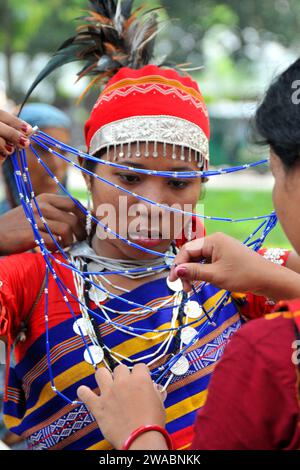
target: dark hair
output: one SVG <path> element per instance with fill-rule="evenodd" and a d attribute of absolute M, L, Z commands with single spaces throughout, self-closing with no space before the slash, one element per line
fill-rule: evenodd
<path fill-rule="evenodd" d="M 85 159 L 82 166 L 87 170 L 91 172 L 95 172 L 95 169 L 98 163 L 97 162 L 97 161 L 86 159 Z M 106 152 L 106 149 L 103 149 L 103 150 L 96 152 L 94 155 L 95 158 L 103 159 L 104 156 Z"/>
<path fill-rule="evenodd" d="M 300 58 L 284 72 L 273 82 L 267 91 L 265 96 L 256 113 L 255 120 L 255 125 L 256 131 L 263 140 L 260 143 L 268 144 L 280 159 L 286 168 L 292 168 L 300 159 Z"/>

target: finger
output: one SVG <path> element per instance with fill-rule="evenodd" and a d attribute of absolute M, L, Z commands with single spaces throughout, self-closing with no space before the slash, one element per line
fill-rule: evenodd
<path fill-rule="evenodd" d="M 99 403 L 99 396 L 94 393 L 89 387 L 85 386 L 80 386 L 77 390 L 77 395 L 80 400 L 86 405 L 91 412 L 92 414 L 96 414 Z"/>
<path fill-rule="evenodd" d="M 23 240 L 20 240 L 20 235 L 19 238 L 18 245 L 14 248 L 13 253 L 19 253 L 33 249 L 37 246 L 34 235 L 33 234 L 31 228 L 29 228 L 30 232 L 28 234 L 27 230 L 23 235 Z M 48 250 L 52 251 L 56 251 L 57 247 L 49 234 L 40 230 L 39 229 L 40 234 L 43 239 Z M 58 237 L 54 235 L 53 234 L 53 238 L 58 242 Z"/>
<path fill-rule="evenodd" d="M 64 248 L 63 243 L 62 245 L 62 240 L 60 237 L 60 236 L 52 234 L 52 238 L 47 232 L 40 232 L 45 243 L 46 248 L 51 251 L 55 251 L 57 250 L 57 246 L 54 241 L 55 240 L 57 244 L 58 244 Z"/>
<path fill-rule="evenodd" d="M 3 123 L 13 128 L 18 131 L 22 132 L 23 134 L 30 135 L 32 132 L 32 126 L 26 122 L 20 119 L 12 114 L 7 112 L 3 110 L 0 110 L 0 123 Z"/>
<path fill-rule="evenodd" d="M 101 394 L 106 393 L 110 389 L 113 384 L 113 376 L 111 372 L 105 367 L 101 367 L 96 371 L 95 376 Z"/>
<path fill-rule="evenodd" d="M 200 261 L 204 259 L 208 259 L 212 258 L 212 256 L 214 245 L 212 236 L 211 236 L 200 239 L 196 239 L 192 241 L 185 244 L 175 258 L 169 276 L 170 281 L 175 281 L 177 278 L 176 270 L 177 266 L 183 264 L 192 262 L 196 259 Z"/>
<path fill-rule="evenodd" d="M 39 201 L 47 202 L 49 204 L 55 207 L 60 210 L 67 212 L 72 213 L 77 216 L 80 221 L 85 224 L 85 217 L 84 208 L 80 202 L 76 200 L 76 203 L 68 197 L 55 194 L 43 194 L 39 196 Z"/>
<path fill-rule="evenodd" d="M 218 269 L 217 263 L 210 264 L 190 263 L 182 264 L 175 268 L 175 272 L 176 276 L 180 278 L 183 281 L 188 282 L 192 282 L 196 280 L 200 280 L 208 282 L 213 282 Z"/>
<path fill-rule="evenodd" d="M 6 141 L 1 137 L 0 138 L 0 151 L 3 155 L 7 155 L 7 156 L 13 153 L 15 149 L 14 150 L 14 146 Z"/>
<path fill-rule="evenodd" d="M 128 377 L 130 374 L 130 369 L 126 366 L 122 364 L 120 364 L 115 368 L 113 373 L 114 381 L 118 381 Z"/>
<path fill-rule="evenodd" d="M 0 165 L 2 165 L 6 159 L 7 157 L 7 155 L 6 154 L 2 154 L 0 151 Z"/>
<path fill-rule="evenodd" d="M 68 247 L 72 245 L 74 241 L 74 238 L 72 230 L 69 225 L 66 224 L 66 223 L 54 221 L 49 221 L 48 227 L 49 226 L 51 232 L 58 237 L 57 239 L 59 243 L 63 248 Z"/>
<path fill-rule="evenodd" d="M 153 382 L 154 389 L 158 395 L 158 396 L 163 404 L 167 397 L 167 392 L 165 388 L 162 385 L 155 383 L 153 380 L 152 384 Z"/>
<path fill-rule="evenodd" d="M 47 225 L 50 231 L 60 246 L 65 247 L 66 247 L 70 246 L 73 242 L 73 233 L 69 226 L 66 224 L 62 222 L 47 220 Z M 39 221 L 37 225 L 41 234 L 45 233 L 49 235 L 51 240 L 51 237 L 48 232 L 43 223 L 43 222 Z"/>
<path fill-rule="evenodd" d="M 22 148 L 29 147 L 30 142 L 28 137 L 21 132 L 7 125 L 2 122 L 0 122 L 0 137 L 1 137 L 7 142 L 9 142 L 18 147 Z"/>
<path fill-rule="evenodd" d="M 82 240 L 85 236 L 85 228 L 83 223 L 79 220 L 77 216 L 72 213 L 62 210 L 58 209 L 54 206 L 48 203 L 40 203 L 39 206 L 44 218 L 48 221 L 61 222 L 66 224 L 69 226 L 70 230 L 75 236 L 77 240 Z"/>
<path fill-rule="evenodd" d="M 150 371 L 149 367 L 145 364 L 143 363 L 139 363 L 134 366 L 131 372 L 132 375 L 138 378 L 141 378 L 148 379 L 152 382 Z"/>

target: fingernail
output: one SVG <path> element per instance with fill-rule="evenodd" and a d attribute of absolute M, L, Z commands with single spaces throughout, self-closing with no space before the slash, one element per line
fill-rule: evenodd
<path fill-rule="evenodd" d="M 21 146 L 25 146 L 27 142 L 27 138 L 26 140 L 25 138 L 21 136 L 19 139 L 19 142 Z"/>
<path fill-rule="evenodd" d="M 22 123 L 21 130 L 26 133 L 29 132 L 29 126 L 28 125 L 24 123 L 23 125 Z"/>
<path fill-rule="evenodd" d="M 188 272 L 187 268 L 183 267 L 179 267 L 181 268 L 178 268 L 177 272 L 176 272 L 178 277 L 184 277 L 187 273 Z"/>
<path fill-rule="evenodd" d="M 13 150 L 13 146 L 7 145 L 6 144 L 5 148 L 10 154 Z"/>

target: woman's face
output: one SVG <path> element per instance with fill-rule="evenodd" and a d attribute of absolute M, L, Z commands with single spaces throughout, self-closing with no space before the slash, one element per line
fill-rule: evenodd
<path fill-rule="evenodd" d="M 128 194 L 93 177 L 88 183 L 92 192 L 93 206 L 97 219 L 117 233 L 128 240 L 148 249 L 164 253 L 170 245 L 171 241 L 179 237 L 184 227 L 187 232 L 190 221 L 189 217 L 184 218 L 181 214 L 172 212 L 159 208 L 152 204 L 139 200 L 136 196 Z M 101 177 L 121 187 L 156 203 L 170 206 L 192 212 L 196 205 L 200 195 L 201 183 L 200 179 L 180 179 L 151 176 L 117 168 L 107 165 L 98 164 L 95 173 Z M 187 154 L 185 161 L 172 159 L 172 146 L 167 146 L 166 156 L 163 156 L 163 145 L 158 145 L 158 157 L 144 157 L 144 147 L 140 145 L 141 157 L 135 157 L 136 145 L 131 145 L 131 158 L 118 158 L 117 163 L 150 170 L 169 171 L 192 171 L 199 170 L 196 162 L 188 162 Z M 94 242 L 100 247 L 105 247 L 106 256 L 134 259 L 147 259 L 155 257 L 155 255 L 147 253 L 126 244 L 111 234 L 107 240 L 107 234 L 98 226 Z M 149 144 L 150 156 L 153 150 Z M 112 154 L 108 160 L 113 161 Z"/>
<path fill-rule="evenodd" d="M 59 188 L 55 181 L 50 177 L 42 165 L 38 163 L 37 158 L 29 148 L 27 154 L 29 173 L 30 171 L 32 185 L 35 193 L 37 195 L 44 193 L 57 193 Z M 44 162 L 59 180 L 62 184 L 64 181 L 66 176 L 68 165 L 64 160 L 51 154 L 36 144 L 35 147 L 39 155 Z M 46 133 L 59 141 L 69 144 L 70 142 L 70 133 L 67 129 L 57 128 L 51 128 L 53 127 L 41 129 Z"/>
<path fill-rule="evenodd" d="M 280 159 L 272 150 L 270 153 L 270 167 L 275 179 L 275 182 L 273 190 L 273 202 L 278 218 L 285 233 L 290 242 L 298 254 L 300 254 L 300 201 L 300 165 L 296 164 L 292 169 L 286 169 Z"/>

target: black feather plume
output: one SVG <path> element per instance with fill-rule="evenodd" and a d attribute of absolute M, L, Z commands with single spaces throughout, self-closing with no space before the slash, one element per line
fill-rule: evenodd
<path fill-rule="evenodd" d="M 78 79 L 89 75 L 94 78 L 83 94 L 87 92 L 94 83 L 102 85 L 122 67 L 126 66 L 137 69 L 149 64 L 153 56 L 155 40 L 158 30 L 158 8 L 147 11 L 142 7 L 132 10 L 134 0 L 90 0 L 91 9 L 87 11 L 87 16 L 79 17 L 83 24 L 77 28 L 77 34 L 65 41 L 53 55 L 33 83 L 27 93 L 22 106 L 23 106 L 39 83 L 55 70 L 65 64 L 77 61 L 84 61 L 84 67 L 77 73 Z"/>

